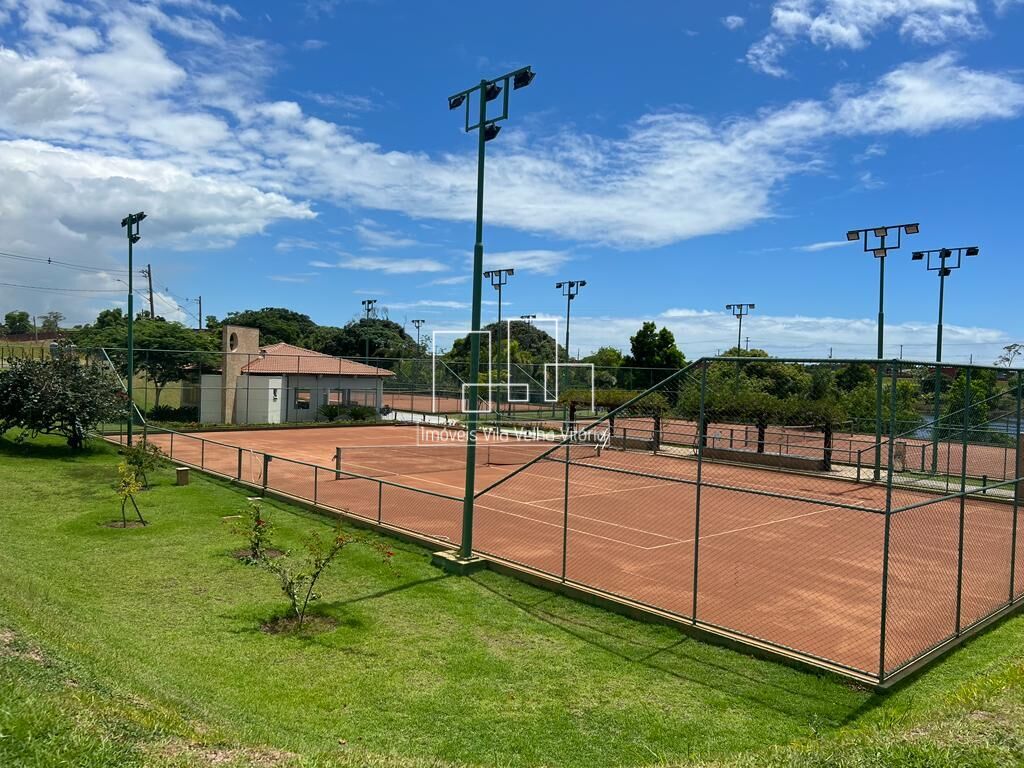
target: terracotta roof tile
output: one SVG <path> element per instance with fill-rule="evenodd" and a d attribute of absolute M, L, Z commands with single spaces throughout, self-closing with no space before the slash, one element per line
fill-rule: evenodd
<path fill-rule="evenodd" d="M 242 373 L 251 374 L 296 374 L 380 377 L 393 376 L 393 372 L 346 359 L 332 356 L 284 343 L 261 347 L 261 356 L 251 361 L 241 369 Z"/>

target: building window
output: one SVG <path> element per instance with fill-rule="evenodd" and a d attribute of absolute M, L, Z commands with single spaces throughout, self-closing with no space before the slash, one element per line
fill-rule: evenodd
<path fill-rule="evenodd" d="M 295 393 L 295 399 L 294 406 L 296 410 L 309 410 L 311 406 L 312 396 L 312 391 L 309 389 L 297 389 Z"/>

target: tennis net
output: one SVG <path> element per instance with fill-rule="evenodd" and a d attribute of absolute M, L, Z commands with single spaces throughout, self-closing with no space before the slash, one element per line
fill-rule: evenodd
<path fill-rule="evenodd" d="M 447 445 L 353 446 L 343 446 L 338 449 L 337 471 L 367 477 L 376 477 L 462 470 L 466 467 L 467 446 L 462 443 Z M 553 441 L 516 441 L 512 442 L 477 442 L 475 466 L 519 466 L 534 460 L 559 445 Z M 569 462 L 600 456 L 601 444 L 582 442 L 568 444 Z M 546 456 L 542 460 L 564 463 L 566 459 L 565 445 Z"/>

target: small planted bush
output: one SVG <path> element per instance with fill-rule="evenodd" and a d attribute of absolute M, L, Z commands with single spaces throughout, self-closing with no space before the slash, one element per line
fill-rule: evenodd
<path fill-rule="evenodd" d="M 318 412 L 321 419 L 328 421 L 366 421 L 376 419 L 377 413 L 376 409 L 370 406 L 354 405 L 327 404 L 320 407 Z"/>
<path fill-rule="evenodd" d="M 122 527 L 127 528 L 128 524 L 126 513 L 126 508 L 129 502 L 134 509 L 140 524 L 144 526 L 147 524 L 143 517 L 135 499 L 136 494 L 140 493 L 142 486 L 138 479 L 135 468 L 123 460 L 118 466 L 119 477 L 116 490 L 121 502 Z"/>
<path fill-rule="evenodd" d="M 238 554 L 245 563 L 256 565 L 260 564 L 271 555 L 272 551 L 269 544 L 273 531 L 273 527 L 263 510 L 260 501 L 256 499 L 249 499 L 247 509 L 235 530 L 247 538 L 247 548 Z"/>
<path fill-rule="evenodd" d="M 135 442 L 131 445 L 123 448 L 124 463 L 135 470 L 136 476 L 141 478 L 143 488 L 149 489 L 148 473 L 156 469 L 163 454 L 158 445 L 149 442 L 140 440 Z"/>
<path fill-rule="evenodd" d="M 199 410 L 198 406 L 185 406 L 175 407 L 164 405 L 156 405 L 149 410 L 147 415 L 150 420 L 164 422 L 172 422 L 189 423 L 198 422 L 199 418 Z"/>
<path fill-rule="evenodd" d="M 274 561 L 264 556 L 260 561 L 263 566 L 278 577 L 281 589 L 290 601 L 290 612 L 294 619 L 296 629 L 302 629 L 310 604 L 321 599 L 321 594 L 316 591 L 317 584 L 324 572 L 347 547 L 354 544 L 366 544 L 380 553 L 384 561 L 390 563 L 394 553 L 390 548 L 378 542 L 355 537 L 345 533 L 339 526 L 330 540 L 325 540 L 317 531 L 310 534 L 305 543 L 306 555 L 301 561 L 291 557 L 284 557 Z"/>

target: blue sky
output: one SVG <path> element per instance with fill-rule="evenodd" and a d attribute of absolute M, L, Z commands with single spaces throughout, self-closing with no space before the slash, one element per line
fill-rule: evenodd
<path fill-rule="evenodd" d="M 1024 339 L 1019 311 L 1019 181 L 1024 165 L 1023 1 L 1017 0 L 786 0 L 708 3 L 521 2 L 483 20 L 470 3 L 338 2 L 216 4 L 199 0 L 163 2 L 0 0 L 0 251 L 90 265 L 89 272 L 0 257 L 0 309 L 59 310 L 77 323 L 118 302 L 125 256 L 119 220 L 131 210 L 147 210 L 136 258 L 152 265 L 160 313 L 194 323 L 192 298 L 202 293 L 204 314 L 277 304 L 305 312 L 321 323 L 342 324 L 358 314 L 362 298 L 376 298 L 399 323 L 423 317 L 429 330 L 467 325 L 475 185 L 475 142 L 444 102 L 448 94 L 527 63 L 539 73 L 531 87 L 513 93 L 510 119 L 488 148 L 486 266 L 517 268 L 505 292 L 505 315 L 564 313 L 557 279 L 588 280 L 573 308 L 573 352 L 607 344 L 626 349 L 629 335 L 647 318 L 670 327 L 690 358 L 734 344 L 736 323 L 722 307 L 732 301 L 758 304 L 743 326 L 752 343 L 779 354 L 872 356 L 875 343 L 877 262 L 854 245 L 838 245 L 847 229 L 920 220 L 921 233 L 888 258 L 886 355 L 933 356 L 938 278 L 910 260 L 910 249 L 979 244 L 983 251 L 947 282 L 945 359 L 992 359 L 1003 344 Z M 494 319 L 496 293 L 486 287 L 485 320 Z"/>

